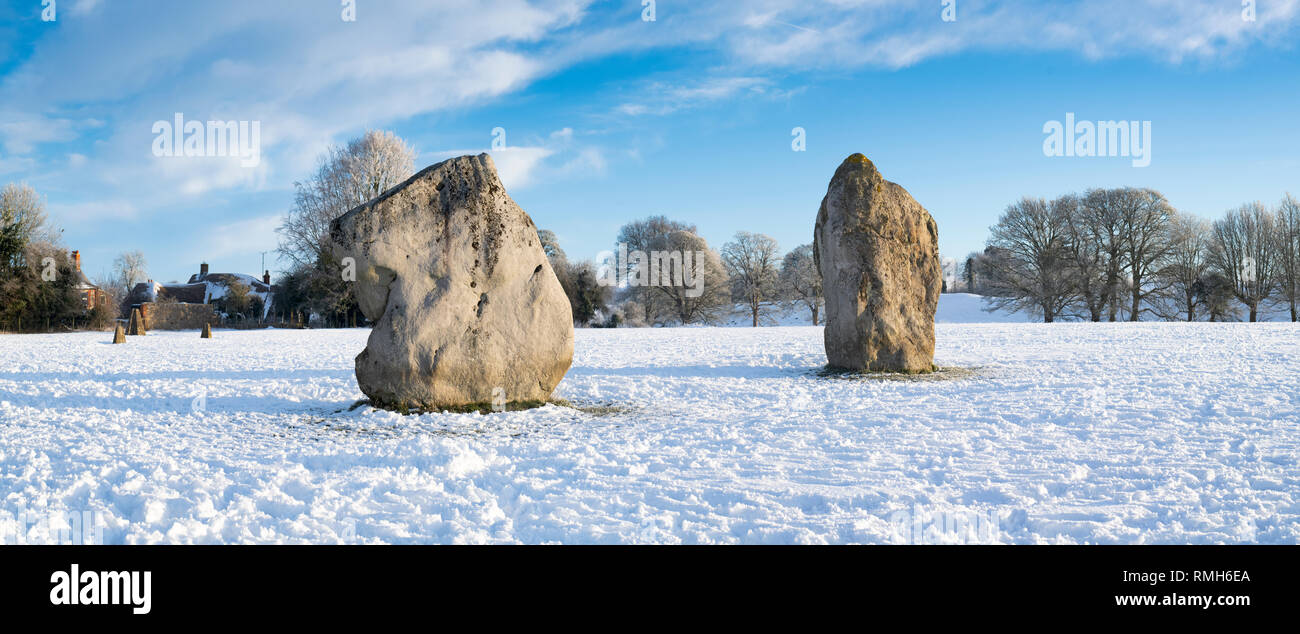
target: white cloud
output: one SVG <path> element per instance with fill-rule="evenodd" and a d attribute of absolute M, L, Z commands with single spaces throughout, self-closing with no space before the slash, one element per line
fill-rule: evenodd
<path fill-rule="evenodd" d="M 773 89 L 769 80 L 757 77 L 716 77 L 681 85 L 674 85 L 663 82 L 652 82 L 639 90 L 640 94 L 636 101 L 623 103 L 616 108 L 617 112 L 631 116 L 654 115 L 664 115 L 745 95 L 774 97 L 786 94 L 782 91 Z"/>
<path fill-rule="evenodd" d="M 166 12 L 135 4 L 80 0 L 70 9 L 78 14 L 38 40 L 39 50 L 0 81 L 0 172 L 40 172 L 50 182 L 74 177 L 81 188 L 148 187 L 138 192 L 142 217 L 223 190 L 285 189 L 309 173 L 324 147 L 370 127 L 385 127 L 422 115 L 489 102 L 519 92 L 538 79 L 588 60 L 612 54 L 678 47 L 698 49 L 716 65 L 700 78 L 642 83 L 614 110 L 626 116 L 665 115 L 732 99 L 783 97 L 777 81 L 795 70 L 871 67 L 897 68 L 964 51 L 1071 51 L 1090 59 L 1137 55 L 1178 63 L 1215 59 L 1255 44 L 1289 47 L 1300 15 L 1300 0 L 1262 2 L 1255 23 L 1241 20 L 1239 3 L 1219 0 L 1067 0 L 1049 3 L 1027 0 L 961 1 L 957 23 L 942 23 L 939 3 L 886 0 L 755 0 L 748 2 L 676 3 L 653 24 L 641 23 L 630 10 L 592 10 L 593 0 L 396 0 L 371 6 L 356 23 L 343 23 L 332 4 L 267 2 L 173 3 Z M 250 172 L 222 161 L 161 163 L 149 154 L 149 123 L 179 111 L 193 117 L 262 121 L 262 165 Z M 592 146 L 580 147 L 573 132 L 511 148 L 497 160 L 515 188 L 535 182 L 548 169 L 573 173 L 604 169 L 604 153 Z M 43 146 L 92 138 L 94 142 L 72 149 L 86 159 L 71 158 L 62 147 L 51 160 L 33 160 Z M 81 169 L 89 160 L 97 167 L 91 174 Z"/>
<path fill-rule="evenodd" d="M 77 203 L 51 203 L 48 210 L 51 217 L 59 226 L 71 226 L 83 223 L 110 220 L 129 220 L 137 217 L 138 210 L 131 202 L 122 200 L 96 201 Z"/>
<path fill-rule="evenodd" d="M 279 213 L 227 223 L 211 228 L 200 245 L 198 253 L 204 258 L 211 260 L 237 255 L 249 255 L 276 249 L 278 236 L 275 231 L 282 221 L 282 217 Z"/>
<path fill-rule="evenodd" d="M 70 13 L 73 15 L 86 15 L 92 12 L 101 5 L 102 0 L 78 0 L 71 6 Z"/>
<path fill-rule="evenodd" d="M 0 113 L 0 139 L 6 152 L 16 155 L 25 155 L 31 153 L 37 144 L 73 140 L 76 136 L 74 122 L 65 118 L 44 117 L 32 116 L 26 113 L 9 111 Z"/>
<path fill-rule="evenodd" d="M 940 19 L 940 3 L 904 3 L 879 0 L 814 2 L 770 0 L 738 10 L 736 29 L 726 38 L 731 53 L 753 64 L 791 68 L 873 66 L 891 68 L 907 67 L 933 57 L 973 50 L 1070 51 L 1091 59 L 1136 55 L 1153 57 L 1176 64 L 1191 60 L 1211 60 L 1253 44 L 1290 45 L 1285 39 L 1300 18 L 1300 0 L 1282 0 L 1260 7 L 1255 22 L 1242 20 L 1240 3 L 1209 0 L 1076 0 L 1046 3 L 1030 0 L 1011 0 L 958 3 L 958 20 L 947 24 Z"/>
<path fill-rule="evenodd" d="M 530 185 L 543 160 L 553 155 L 555 150 L 544 147 L 509 147 L 502 149 L 490 151 L 503 185 L 509 190 L 522 188 Z"/>
<path fill-rule="evenodd" d="M 548 133 L 543 139 L 533 138 L 524 145 L 509 145 L 503 148 L 446 150 L 431 153 L 432 160 L 439 161 L 466 155 L 475 155 L 486 152 L 491 155 L 501 181 L 508 191 L 524 188 L 551 176 L 576 174 L 585 175 L 604 173 L 607 163 L 602 150 L 596 146 L 583 144 L 578 141 L 578 135 L 572 127 L 565 127 Z"/>

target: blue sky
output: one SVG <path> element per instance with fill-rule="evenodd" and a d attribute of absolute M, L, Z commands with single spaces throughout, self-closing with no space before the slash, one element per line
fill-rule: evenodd
<path fill-rule="evenodd" d="M 496 127 L 506 130 L 506 150 L 493 153 L 509 192 L 542 228 L 554 229 L 571 258 L 590 258 L 610 247 L 621 224 L 656 213 L 693 223 L 716 249 L 740 230 L 768 233 L 787 250 L 811 240 L 816 211 L 835 167 L 850 153 L 862 152 L 935 215 L 943 255 L 957 258 L 982 247 L 988 228 L 1008 203 L 1023 195 L 1048 196 L 1095 186 L 1135 185 L 1158 188 L 1182 211 L 1210 218 L 1246 201 L 1277 202 L 1285 191 L 1300 193 L 1300 60 L 1296 47 L 1300 0 L 1259 0 L 1249 21 L 1239 0 L 956 1 L 956 21 L 942 20 L 943 0 L 753 0 L 746 2 L 657 1 L 654 22 L 644 21 L 642 0 L 356 0 L 356 22 L 341 20 L 341 0 L 223 1 L 57 0 L 55 21 L 41 21 L 42 0 L 0 0 L 0 183 L 26 181 L 43 194 L 68 248 L 81 250 L 88 274 L 107 272 L 118 252 L 141 249 L 157 281 L 184 280 L 206 259 L 215 270 L 254 273 L 276 245 L 275 227 L 292 202 L 294 181 L 308 177 L 320 152 L 372 128 L 393 130 L 420 150 L 417 168 L 459 153 L 487 151 Z M 261 162 L 250 169 L 232 157 L 154 157 L 152 124 L 180 112 L 188 119 L 261 122 Z M 1151 166 L 1136 169 L 1126 157 L 1045 157 L 1043 125 L 1069 112 L 1081 120 L 1151 121 Z M 807 130 L 806 152 L 791 151 L 794 127 Z M 267 268 L 281 268 L 271 252 Z"/>

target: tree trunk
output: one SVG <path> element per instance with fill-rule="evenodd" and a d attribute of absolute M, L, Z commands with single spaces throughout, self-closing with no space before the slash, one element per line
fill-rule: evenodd
<path fill-rule="evenodd" d="M 812 318 L 813 326 L 818 326 L 818 307 L 813 305 L 812 310 Z M 1294 315 L 1294 308 L 1293 313 Z"/>
<path fill-rule="evenodd" d="M 1193 322 L 1195 319 L 1195 305 L 1194 298 L 1189 296 L 1186 300 L 1187 318 L 1187 322 Z"/>
<path fill-rule="evenodd" d="M 1294 298 L 1290 302 L 1291 322 L 1297 322 L 1297 302 Z"/>
<path fill-rule="evenodd" d="M 758 327 L 758 319 L 759 309 L 757 305 L 754 305 L 751 307 L 752 311 L 752 327 Z"/>
<path fill-rule="evenodd" d="M 1250 309 L 1249 314 L 1249 322 L 1253 323 L 1257 322 L 1257 313 L 1258 303 L 1252 303 L 1248 305 Z"/>

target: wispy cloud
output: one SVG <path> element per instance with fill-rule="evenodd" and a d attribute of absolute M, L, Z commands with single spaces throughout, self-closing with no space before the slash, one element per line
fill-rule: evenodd
<path fill-rule="evenodd" d="M 543 138 L 528 138 L 523 145 L 509 145 L 499 148 L 457 149 L 436 151 L 430 154 L 431 159 L 437 161 L 464 155 L 473 155 L 486 152 L 492 156 L 500 178 L 508 190 L 526 188 L 544 177 L 559 174 L 568 175 L 577 174 L 586 175 L 603 173 L 607 164 L 603 150 L 595 145 L 579 143 L 574 129 L 567 127 L 551 132 Z"/>
<path fill-rule="evenodd" d="M 619 113 L 632 116 L 653 115 L 663 115 L 743 96 L 782 97 L 790 93 L 774 88 L 770 80 L 759 77 L 717 77 L 679 85 L 658 81 L 652 82 L 636 91 L 640 93 L 637 99 L 620 104 L 616 109 Z"/>
<path fill-rule="evenodd" d="M 282 221 L 282 216 L 276 213 L 218 225 L 207 230 L 201 241 L 196 247 L 198 255 L 207 259 L 216 259 L 239 255 L 249 255 L 273 250 L 277 247 L 275 230 Z"/>

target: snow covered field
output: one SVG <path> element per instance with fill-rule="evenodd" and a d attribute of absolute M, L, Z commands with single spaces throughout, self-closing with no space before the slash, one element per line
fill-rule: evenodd
<path fill-rule="evenodd" d="M 1021 543 L 1297 542 L 1300 538 L 1300 332 L 1294 324 L 940 323 L 936 362 L 953 370 L 917 380 L 822 377 L 821 329 L 809 327 L 579 330 L 575 362 L 556 395 L 587 411 L 553 405 L 525 412 L 409 416 L 350 406 L 362 397 L 353 378 L 352 357 L 364 347 L 367 330 L 217 331 L 215 340 L 201 340 L 195 332 L 156 332 L 113 347 L 108 333 L 0 336 L 0 542 L 48 540 L 51 512 L 98 512 L 108 543 L 311 542 L 815 543 L 971 540 L 958 524 L 986 517 L 996 529 L 979 539 Z"/>

